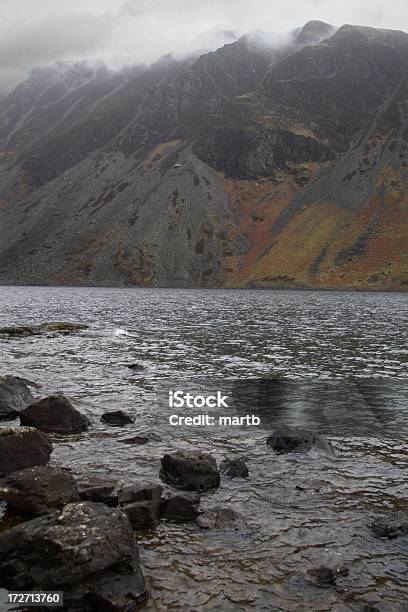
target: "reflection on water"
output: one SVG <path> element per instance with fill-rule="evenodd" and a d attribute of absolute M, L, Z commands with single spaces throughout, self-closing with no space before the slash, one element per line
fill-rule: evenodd
<path fill-rule="evenodd" d="M 275 380 L 262 379 L 251 381 L 239 381 L 234 383 L 232 393 L 234 405 L 238 412 L 243 412 L 250 407 L 252 412 L 260 417 L 264 426 L 271 428 L 287 425 L 308 427 L 327 435 L 338 436 L 383 437 L 408 439 L 408 380 L 377 379 L 364 381 L 358 380 L 307 381 L 303 382 L 285 379 Z"/>
<path fill-rule="evenodd" d="M 77 335 L 0 340 L 2 372 L 24 376 L 42 384 L 44 393 L 62 391 L 93 420 L 91 432 L 56 443 L 52 462 L 72 467 L 75 473 L 105 475 L 127 484 L 146 478 L 157 479 L 162 454 L 180 448 L 198 448 L 213 453 L 218 461 L 226 456 L 243 455 L 247 460 L 251 477 L 241 480 L 223 480 L 220 490 L 202 497 L 203 508 L 216 504 L 231 505 L 245 516 L 251 529 L 248 534 L 199 531 L 196 527 L 164 524 L 141 538 L 142 554 L 152 596 L 145 609 L 158 610 L 362 610 L 369 602 L 384 612 L 406 611 L 408 584 L 408 538 L 391 541 L 375 539 L 368 528 L 373 516 L 395 509 L 408 510 L 407 433 L 407 334 L 408 304 L 406 295 L 249 291 L 218 291 L 14 288 L 0 288 L 0 324 L 37 323 L 49 320 L 65 320 L 89 323 L 90 329 Z M 179 379 L 195 387 L 204 379 L 232 387 L 236 410 L 262 414 L 261 428 L 218 429 L 210 434 L 201 428 L 172 428 L 159 391 Z M 335 458 L 315 450 L 303 455 L 275 455 L 264 441 L 277 422 L 294 422 L 330 433 L 336 452 Z M 307 571 L 312 565 L 347 563 L 351 574 L 339 580 L 335 588 L 321 589 L 308 582 Z M 127 410 L 135 416 L 135 424 L 119 430 L 109 428 L 98 420 L 102 411 L 115 408 Z M 122 438 L 153 429 L 162 439 L 139 447 L 121 443 Z M 137 372 L 126 367 L 136 362 L 145 368 Z"/>

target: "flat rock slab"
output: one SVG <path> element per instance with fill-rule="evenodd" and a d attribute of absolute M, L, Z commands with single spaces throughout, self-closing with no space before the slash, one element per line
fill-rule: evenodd
<path fill-rule="evenodd" d="M 22 512 L 34 515 L 41 515 L 54 510 L 63 508 L 67 503 L 79 501 L 79 494 L 73 477 L 66 471 L 45 466 L 37 466 L 13 473 L 0 480 L 0 499 L 6 501 L 8 506 Z"/>
<path fill-rule="evenodd" d="M 22 427 L 20 428 L 0 428 L 0 478 L 9 474 L 20 470 L 38 465 L 45 465 L 49 461 L 53 448 L 51 441 L 45 434 L 33 428 Z"/>
<path fill-rule="evenodd" d="M 44 432 L 65 435 L 82 433 L 88 429 L 91 421 L 84 415 L 74 408 L 68 399 L 61 395 L 53 395 L 33 403 L 19 414 L 21 425 L 25 425 L 36 428 Z"/>
<path fill-rule="evenodd" d="M 215 459 L 211 455 L 197 451 L 178 451 L 174 453 L 164 455 L 161 461 L 161 466 L 160 477 L 166 482 L 178 488 L 188 491 L 204 491 L 213 489 L 219 487 L 220 481 L 220 476 Z"/>
<path fill-rule="evenodd" d="M 87 501 L 106 504 L 110 506 L 116 506 L 118 502 L 117 495 L 114 491 L 116 487 L 116 483 L 112 481 L 99 478 L 93 478 L 91 477 L 87 479 L 79 479 L 76 483 L 81 501 Z"/>
<path fill-rule="evenodd" d="M 30 386 L 37 386 L 22 378 L 9 375 L 0 377 L 0 420 L 14 420 L 18 415 L 18 413 L 29 405 L 35 400 Z"/>
<path fill-rule="evenodd" d="M 35 336 L 45 334 L 65 334 L 76 333 L 87 329 L 89 325 L 65 322 L 47 322 L 37 325 L 0 327 L 0 337 L 7 337 L 11 338 L 20 337 Z"/>
<path fill-rule="evenodd" d="M 88 609 L 80 605 L 84 598 L 93 605 L 89 609 L 100 610 L 130 611 L 136 609 L 136 603 L 145 597 L 145 583 L 140 563 L 138 547 L 128 519 L 122 511 L 97 504 L 83 502 L 66 505 L 64 509 L 21 524 L 0 534 L 0 587 L 12 590 L 25 589 L 64 590 L 65 605 L 69 607 L 75 605 L 75 609 Z"/>

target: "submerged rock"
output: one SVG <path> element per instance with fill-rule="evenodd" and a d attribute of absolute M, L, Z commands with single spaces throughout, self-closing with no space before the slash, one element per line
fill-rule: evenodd
<path fill-rule="evenodd" d="M 339 577 L 345 577 L 349 575 L 349 570 L 346 566 L 342 566 L 330 567 L 323 565 L 317 567 L 309 569 L 308 573 L 313 582 L 318 586 L 327 586 L 334 585 Z"/>
<path fill-rule="evenodd" d="M 88 329 L 89 326 L 84 324 L 71 323 L 67 322 L 46 322 L 39 325 L 13 326 L 0 328 L 0 336 L 9 337 L 21 337 L 45 334 L 50 333 L 67 334 L 82 331 Z"/>
<path fill-rule="evenodd" d="M 0 377 L 0 420 L 13 420 L 18 416 L 18 412 L 25 408 L 34 401 L 34 397 L 29 385 L 33 386 L 34 384 L 22 378 L 14 376 L 7 375 Z"/>
<path fill-rule="evenodd" d="M 84 415 L 74 408 L 68 399 L 61 395 L 51 395 L 32 404 L 20 413 L 20 421 L 22 425 L 34 427 L 48 433 L 65 434 L 75 434 L 83 432 L 87 430 L 90 424 L 90 420 Z"/>
<path fill-rule="evenodd" d="M 165 454 L 161 461 L 161 466 L 160 477 L 165 481 L 173 485 L 178 488 L 186 490 L 203 491 L 210 490 L 218 487 L 220 483 L 220 476 L 215 459 L 211 455 L 197 451 L 178 451 L 171 454 Z"/>
<path fill-rule="evenodd" d="M 231 478 L 243 478 L 248 477 L 249 473 L 248 468 L 244 460 L 240 458 L 232 459 L 227 458 L 222 461 L 220 465 L 220 472 Z"/>
<path fill-rule="evenodd" d="M 163 500 L 161 511 L 162 513 L 162 517 L 167 520 L 177 522 L 188 522 L 195 521 L 199 514 L 200 494 L 193 492 L 178 492 L 171 495 Z"/>
<path fill-rule="evenodd" d="M 114 492 L 116 486 L 116 482 L 98 478 L 91 478 L 84 480 L 78 480 L 76 483 L 81 501 L 87 501 L 106 504 L 110 506 L 116 506 L 118 502 L 117 496 Z"/>
<path fill-rule="evenodd" d="M 197 524 L 204 529 L 236 530 L 241 530 L 246 528 L 247 524 L 245 519 L 242 515 L 231 508 L 227 507 L 216 506 L 216 507 L 210 509 L 201 514 L 197 520 Z"/>
<path fill-rule="evenodd" d="M 153 441 L 161 441 L 161 438 L 157 435 L 153 433 L 146 434 L 141 434 L 128 438 L 117 440 L 119 442 L 130 445 L 143 445 Z"/>
<path fill-rule="evenodd" d="M 121 410 L 115 411 L 109 411 L 104 413 L 101 417 L 101 421 L 108 424 L 112 426 L 121 426 L 133 423 L 134 421 L 131 416 L 127 413 Z"/>
<path fill-rule="evenodd" d="M 45 590 L 64 590 L 64 605 L 68 608 L 87 610 L 111 610 L 129 612 L 136 609 L 136 603 L 145 598 L 146 590 L 137 543 L 134 538 L 128 519 L 121 510 L 108 508 L 103 504 L 83 503 L 69 504 L 62 510 L 26 522 L 0 534 L 0 587 L 8 589 Z"/>
<path fill-rule="evenodd" d="M 38 465 L 44 465 L 49 461 L 53 448 L 51 441 L 45 434 L 35 429 L 23 427 L 25 428 L 0 428 L 0 477 L 2 477 L 19 470 Z"/>
<path fill-rule="evenodd" d="M 128 517 L 133 527 L 141 529 L 152 527 L 159 521 L 162 490 L 162 486 L 154 483 L 143 483 L 143 484 L 125 487 L 118 491 L 118 502 Z"/>
<path fill-rule="evenodd" d="M 133 363 L 127 365 L 128 368 L 133 370 L 136 371 L 144 371 L 145 369 L 146 368 L 142 365 L 137 363 Z"/>
<path fill-rule="evenodd" d="M 331 444 L 326 440 L 314 432 L 309 430 L 297 427 L 282 427 L 267 438 L 266 443 L 278 453 L 297 452 L 301 452 L 309 450 L 313 447 L 315 447 L 328 452 L 334 456 L 334 450 Z"/>
<path fill-rule="evenodd" d="M 403 512 L 398 512 L 387 517 L 382 517 L 375 520 L 370 526 L 373 533 L 376 537 L 381 538 L 394 539 L 403 536 L 408 535 L 408 514 Z"/>
<path fill-rule="evenodd" d="M 9 507 L 28 514 L 39 515 L 61 508 L 71 502 L 79 501 L 79 494 L 73 477 L 65 471 L 44 466 L 37 466 L 10 474 L 0 482 L 0 499 L 6 501 Z"/>

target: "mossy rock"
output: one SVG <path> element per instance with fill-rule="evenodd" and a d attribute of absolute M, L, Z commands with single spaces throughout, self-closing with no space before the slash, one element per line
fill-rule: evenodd
<path fill-rule="evenodd" d="M 84 324 L 64 322 L 46 322 L 39 325 L 26 326 L 13 326 L 0 328 L 0 336 L 11 337 L 20 337 L 45 334 L 48 333 L 58 333 L 63 334 L 74 333 L 88 329 L 89 326 Z"/>
<path fill-rule="evenodd" d="M 44 323 L 39 326 L 39 330 L 47 332 L 73 332 L 80 331 L 88 329 L 88 325 L 75 323 L 59 322 L 52 322 L 50 323 Z"/>

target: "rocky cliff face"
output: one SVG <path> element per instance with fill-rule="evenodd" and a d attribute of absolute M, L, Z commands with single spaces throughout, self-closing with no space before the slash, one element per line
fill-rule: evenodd
<path fill-rule="evenodd" d="M 408 251 L 406 247 L 408 224 L 407 175 L 408 117 L 408 34 L 346 25 L 336 31 L 329 25 L 312 21 L 279 48 L 268 45 L 263 37 L 247 36 L 212 53 L 182 61 L 166 58 L 152 66 L 112 73 L 102 66 L 64 65 L 35 72 L 0 103 L 0 283 L 174 286 L 232 286 L 342 288 L 407 290 L 408 286 Z"/>

